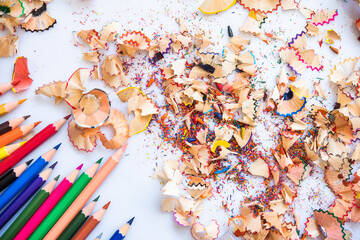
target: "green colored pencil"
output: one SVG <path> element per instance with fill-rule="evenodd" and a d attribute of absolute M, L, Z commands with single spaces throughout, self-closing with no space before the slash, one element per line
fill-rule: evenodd
<path fill-rule="evenodd" d="M 53 209 L 37 228 L 27 240 L 35 240 L 42 239 L 50 230 L 67 209 L 90 181 L 94 175 L 99 166 L 101 162 L 102 158 L 93 165 L 83 173 L 79 177 L 68 191 L 56 205 Z"/>
<path fill-rule="evenodd" d="M 61 234 L 57 240 L 67 240 L 72 238 L 79 229 L 89 217 L 97 202 L 100 196 L 99 196 L 96 198 L 90 203 L 86 206 L 80 211 L 78 213 L 66 228 Z"/>
<path fill-rule="evenodd" d="M 13 239 L 16 235 L 27 222 L 31 217 L 43 203 L 49 196 L 53 190 L 59 178 L 59 176 L 57 176 L 51 181 L 42 188 L 35 196 L 27 206 L 15 220 L 11 225 L 1 237 L 0 240 L 6 240 Z"/>

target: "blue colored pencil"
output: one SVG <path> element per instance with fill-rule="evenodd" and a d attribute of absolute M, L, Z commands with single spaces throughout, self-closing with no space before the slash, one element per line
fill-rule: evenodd
<path fill-rule="evenodd" d="M 128 222 L 115 232 L 109 240 L 120 240 L 124 239 L 133 221 L 135 217 L 134 217 L 128 221 Z"/>
<path fill-rule="evenodd" d="M 39 190 L 49 177 L 57 162 L 51 166 L 47 169 L 43 171 L 39 174 L 37 176 L 18 196 L 10 203 L 0 215 L 0 229 L 5 225 L 30 198 Z"/>
<path fill-rule="evenodd" d="M 60 144 L 59 144 L 49 151 L 38 158 L 28 169 L 24 171 L 25 172 L 11 184 L 0 196 L 0 210 L 4 208 L 14 197 L 36 177 L 49 162 L 55 153 L 58 148 L 59 148 Z"/>

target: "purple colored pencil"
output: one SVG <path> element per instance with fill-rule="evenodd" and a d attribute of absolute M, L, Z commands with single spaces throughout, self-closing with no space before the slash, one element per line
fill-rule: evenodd
<path fill-rule="evenodd" d="M 40 173 L 38 175 L 13 201 L 8 205 L 0 215 L 0 229 L 4 227 L 4 226 L 17 212 L 42 186 L 46 181 L 49 177 L 57 162 L 51 166 L 47 169 Z"/>

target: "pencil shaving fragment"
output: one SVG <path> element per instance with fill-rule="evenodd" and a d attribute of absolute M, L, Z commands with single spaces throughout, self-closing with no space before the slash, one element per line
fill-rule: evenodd
<path fill-rule="evenodd" d="M 72 109 L 72 115 L 77 125 L 84 128 L 95 128 L 100 126 L 104 124 L 108 120 L 110 113 L 110 102 L 106 93 L 99 89 L 94 89 L 83 95 L 79 100 L 78 108 Z"/>
<path fill-rule="evenodd" d="M 265 14 L 268 13 L 269 13 L 275 10 L 281 5 L 281 1 L 279 0 L 239 0 L 239 3 L 245 8 L 249 10 L 258 11 Z"/>
<path fill-rule="evenodd" d="M 77 36 L 81 38 L 91 49 L 95 50 L 99 49 L 103 49 L 108 50 L 107 41 L 100 39 L 99 33 L 94 29 L 89 29 L 91 30 L 82 30 L 78 32 L 77 31 Z"/>
<path fill-rule="evenodd" d="M 200 11 L 206 14 L 213 14 L 224 11 L 228 9 L 236 3 L 236 0 L 205 0 L 201 5 L 199 8 Z"/>
<path fill-rule="evenodd" d="M 315 221 L 327 238 L 334 239 L 342 239 L 345 235 L 343 226 L 340 220 L 332 214 L 327 211 L 319 210 L 315 210 L 314 213 Z"/>
<path fill-rule="evenodd" d="M 134 118 L 130 120 L 129 133 L 130 136 L 141 132 L 145 130 L 150 122 L 153 114 L 158 114 L 158 109 L 155 103 L 153 103 L 152 99 L 148 98 L 140 89 L 133 87 L 129 87 L 118 92 L 117 94 L 121 101 L 128 103 L 128 111 L 129 113 L 133 112 L 135 116 Z"/>
<path fill-rule="evenodd" d="M 284 10 L 294 10 L 298 9 L 298 4 L 299 3 L 295 2 L 295 0 L 282 0 L 281 2 L 281 6 L 283 9 Z"/>
<path fill-rule="evenodd" d="M 26 12 L 30 10 L 32 10 L 30 12 L 21 24 L 21 28 L 27 31 L 35 32 L 48 30 L 49 28 L 53 27 L 56 22 L 56 20 L 50 16 L 49 12 L 47 10 L 47 4 L 44 2 L 40 1 L 38 2 L 42 4 L 38 6 L 33 6 L 33 7 L 29 9 L 25 9 L 28 7 L 24 7 Z M 27 6 L 26 3 L 25 6 Z"/>
<path fill-rule="evenodd" d="M 68 82 L 62 81 L 55 81 L 57 82 L 52 82 L 48 84 L 45 84 L 37 89 L 35 92 L 37 94 L 45 95 L 46 96 L 50 98 L 54 96 L 55 104 L 59 104 L 66 96 L 65 90 L 67 83 Z"/>
<path fill-rule="evenodd" d="M 10 35 L 6 35 L 8 36 L 0 37 L 0 57 L 11 57 L 17 54 L 17 50 L 18 38 L 17 36 Z"/>
<path fill-rule="evenodd" d="M 335 18 L 338 14 L 337 10 L 321 9 L 323 10 L 318 10 L 314 15 L 311 20 L 312 24 L 313 24 L 316 26 L 320 25 L 322 26 L 325 24 L 329 24 L 330 22 L 335 20 Z"/>
<path fill-rule="evenodd" d="M 98 51 L 93 51 L 91 52 L 83 53 L 83 59 L 90 62 L 95 63 L 99 63 L 100 61 L 100 55 Z"/>
<path fill-rule="evenodd" d="M 15 62 L 14 67 L 12 79 L 13 91 L 17 93 L 17 92 L 21 92 L 27 90 L 31 85 L 33 81 L 29 76 L 30 72 L 29 73 L 27 62 L 27 58 L 23 57 L 18 57 Z"/>
<path fill-rule="evenodd" d="M 102 80 L 108 85 L 116 89 L 123 86 L 128 86 L 130 82 L 129 81 L 125 75 L 122 63 L 118 56 L 114 55 L 109 55 L 111 56 L 107 56 L 101 66 L 101 68 Z"/>
<path fill-rule="evenodd" d="M 99 128 L 82 128 L 76 125 L 75 121 L 71 120 L 68 125 L 68 134 L 70 141 L 73 145 L 75 147 L 79 150 L 82 150 L 88 152 L 92 152 L 96 146 L 97 135 L 99 131 Z"/>
<path fill-rule="evenodd" d="M 83 95 L 84 91 L 86 91 L 84 85 L 90 74 L 91 70 L 92 69 L 82 68 L 78 68 L 72 75 L 69 79 L 66 86 L 65 91 L 66 95 L 65 100 L 70 106 L 74 108 L 78 108 L 80 99 Z"/>
<path fill-rule="evenodd" d="M 326 43 L 330 44 L 330 45 L 335 43 L 336 40 L 341 40 L 341 38 L 339 34 L 333 30 L 332 29 L 327 31 L 327 35 L 325 36 L 326 40 Z"/>
<path fill-rule="evenodd" d="M 141 50 L 149 50 L 150 48 L 150 44 L 151 40 L 144 34 L 141 32 L 133 31 L 129 32 L 128 30 L 128 32 L 122 35 L 116 40 L 117 46 L 117 52 L 121 55 L 128 55 L 134 58 L 136 51 Z"/>
<path fill-rule="evenodd" d="M 291 189 L 287 184 L 283 183 L 282 182 L 282 187 L 283 187 L 281 191 L 281 193 L 284 199 L 285 203 L 289 205 L 292 204 L 292 203 L 294 199 L 297 195 L 297 194 L 296 190 Z"/>
<path fill-rule="evenodd" d="M 219 226 L 216 221 L 217 220 L 212 220 L 210 224 L 207 226 L 206 227 L 199 222 L 195 223 L 191 228 L 191 231 L 190 229 L 193 238 L 197 240 L 212 240 L 217 239 L 220 232 Z"/>
<path fill-rule="evenodd" d="M 255 162 L 252 163 L 248 169 L 248 170 L 252 175 L 259 176 L 266 178 L 269 178 L 270 176 L 270 170 L 268 165 L 262 158 L 258 158 Z"/>
<path fill-rule="evenodd" d="M 115 109 L 111 109 L 110 111 L 110 115 L 108 119 L 104 125 L 108 125 L 112 126 L 115 131 L 115 133 L 112 139 L 108 140 L 104 134 L 100 131 L 99 136 L 100 139 L 104 147 L 108 149 L 117 149 L 124 145 L 126 143 L 129 136 L 129 128 L 127 124 L 127 120 L 126 120 L 124 115 L 119 111 Z"/>

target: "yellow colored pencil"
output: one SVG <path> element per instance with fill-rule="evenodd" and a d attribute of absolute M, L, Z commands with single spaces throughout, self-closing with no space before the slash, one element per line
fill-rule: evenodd
<path fill-rule="evenodd" d="M 0 148 L 0 161 L 5 158 L 7 157 L 21 146 L 27 141 L 23 141 L 23 142 L 12 144 L 5 146 Z"/>
<path fill-rule="evenodd" d="M 5 103 L 0 105 L 0 116 L 10 112 L 27 100 L 28 99 L 21 99 L 23 100 L 13 101 L 15 102 Z"/>

